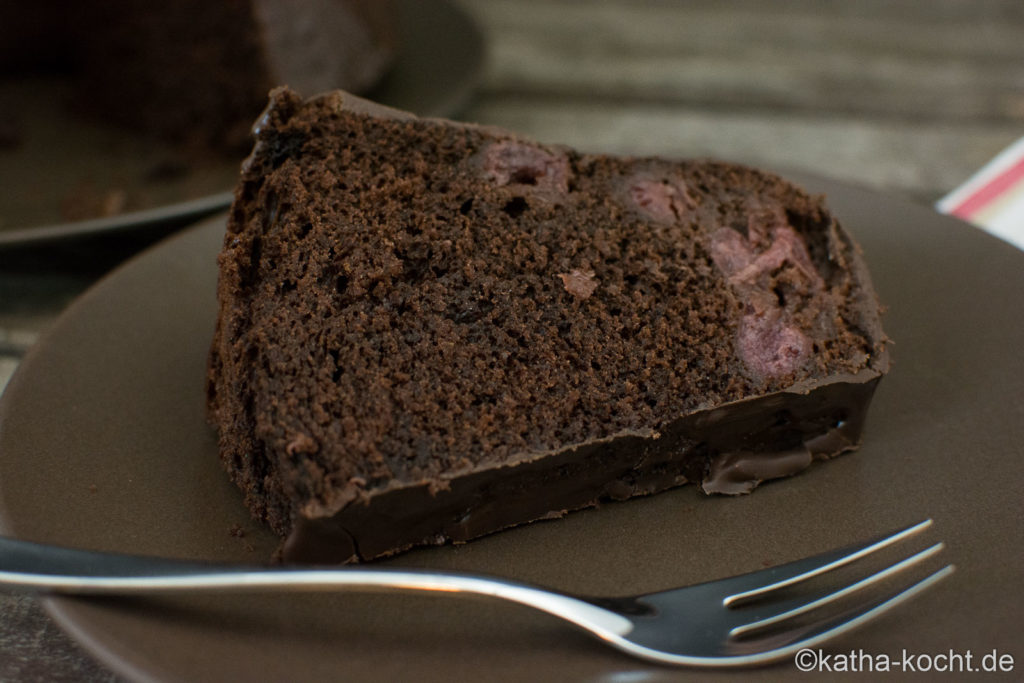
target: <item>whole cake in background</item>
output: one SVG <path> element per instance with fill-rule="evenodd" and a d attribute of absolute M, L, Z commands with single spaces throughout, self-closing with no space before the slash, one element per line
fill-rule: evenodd
<path fill-rule="evenodd" d="M 727 163 L 599 156 L 529 141 L 506 131 L 410 116 L 338 91 L 309 100 L 280 88 L 255 128 L 257 143 L 243 167 L 219 260 L 219 315 L 209 363 L 208 408 L 219 433 L 221 459 L 252 511 L 282 535 L 285 561 L 336 562 L 380 557 L 417 545 L 464 541 L 522 522 L 559 517 L 571 510 L 694 483 L 710 493 L 741 493 L 858 446 L 869 400 L 888 363 L 878 304 L 858 248 L 819 199 L 770 173 Z"/>
<path fill-rule="evenodd" d="M 249 129 L 272 87 L 285 84 L 309 96 L 335 87 L 364 92 L 379 80 L 393 61 L 396 47 L 392 13 L 388 0 L 259 0 L 147 2 L 143 0 L 111 0 L 104 2 L 73 2 L 0 0 L 0 77 L 21 78 L 29 74 L 55 72 L 71 74 L 77 82 L 73 108 L 100 120 L 141 130 L 196 149 L 236 151 L 251 144 Z"/>

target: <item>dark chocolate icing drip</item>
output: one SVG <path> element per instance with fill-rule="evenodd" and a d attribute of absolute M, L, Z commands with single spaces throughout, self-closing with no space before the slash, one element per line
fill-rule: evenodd
<path fill-rule="evenodd" d="M 865 371 L 837 382 L 821 383 L 805 392 L 781 392 L 683 416 L 658 434 L 626 434 L 553 453 L 538 454 L 515 464 L 450 477 L 447 489 L 431 492 L 431 481 L 372 494 L 366 504 L 353 503 L 331 517 L 297 518 L 284 547 L 284 561 L 304 563 L 341 562 L 372 559 L 419 545 L 461 542 L 528 521 L 560 517 L 569 511 L 668 489 L 696 481 L 706 493 L 747 493 L 765 480 L 793 475 L 807 467 L 814 458 L 827 458 L 857 447 L 867 408 L 881 374 L 875 371 Z"/>

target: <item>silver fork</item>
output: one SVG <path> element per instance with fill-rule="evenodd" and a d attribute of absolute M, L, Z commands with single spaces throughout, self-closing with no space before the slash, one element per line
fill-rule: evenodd
<path fill-rule="evenodd" d="M 221 591 L 314 590 L 405 590 L 484 595 L 528 605 L 566 620 L 630 655 L 665 664 L 710 667 L 749 666 L 779 660 L 853 629 L 932 586 L 954 570 L 949 564 L 915 583 L 870 596 L 838 613 L 815 614 L 830 604 L 854 595 L 940 553 L 944 546 L 941 542 L 832 592 L 818 590 L 811 596 L 793 596 L 781 590 L 851 563 L 925 530 L 933 522 L 925 520 L 886 536 L 780 566 L 707 583 L 634 596 L 607 598 L 584 597 L 558 593 L 521 583 L 469 574 L 400 569 L 334 568 L 267 568 L 197 563 L 158 558 L 83 551 L 0 538 L 0 586 L 64 594 L 89 595 Z"/>

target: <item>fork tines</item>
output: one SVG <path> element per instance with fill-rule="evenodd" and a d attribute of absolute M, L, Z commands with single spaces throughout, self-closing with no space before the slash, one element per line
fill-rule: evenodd
<path fill-rule="evenodd" d="M 931 526 L 932 520 L 928 519 L 885 536 L 784 565 L 735 578 L 735 591 L 723 598 L 723 606 L 737 608 L 771 599 L 770 604 L 755 610 L 751 620 L 731 628 L 729 636 L 736 639 L 756 637 L 774 628 L 784 628 L 792 634 L 799 617 L 826 606 L 846 602 L 855 597 L 864 597 L 854 605 L 841 610 L 831 619 L 817 620 L 802 631 L 801 638 L 825 639 L 852 628 L 909 599 L 952 573 L 955 567 L 950 563 L 908 586 L 904 581 L 900 586 L 863 596 L 869 588 L 877 587 L 938 555 L 946 547 L 940 542 L 893 563 L 863 578 L 838 588 L 819 589 L 808 595 L 790 595 L 792 591 L 783 590 L 856 562 L 919 533 Z"/>

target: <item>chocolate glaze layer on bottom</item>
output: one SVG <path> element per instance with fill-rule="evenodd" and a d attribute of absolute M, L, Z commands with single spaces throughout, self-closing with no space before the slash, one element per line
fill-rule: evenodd
<path fill-rule="evenodd" d="M 331 517 L 298 517 L 284 543 L 282 557 L 288 563 L 334 563 L 372 559 L 420 545 L 459 543 L 518 524 L 563 516 L 569 511 L 656 492 L 691 482 L 698 483 L 706 493 L 736 494 L 749 492 L 763 481 L 792 475 L 806 468 L 814 459 L 831 457 L 857 447 L 868 406 L 881 374 L 867 370 L 829 382 L 736 402 L 684 416 L 657 433 L 628 433 L 526 458 L 515 463 L 454 475 L 441 483 L 424 481 L 391 488 L 351 503 Z"/>

